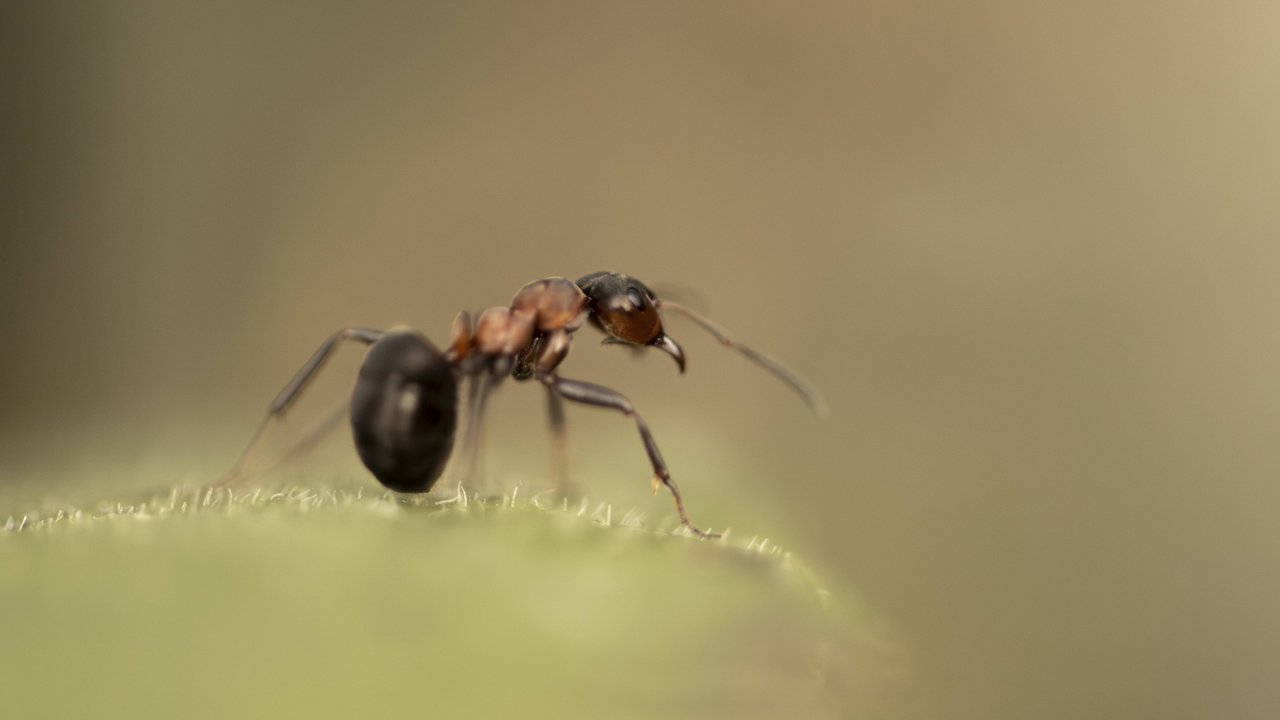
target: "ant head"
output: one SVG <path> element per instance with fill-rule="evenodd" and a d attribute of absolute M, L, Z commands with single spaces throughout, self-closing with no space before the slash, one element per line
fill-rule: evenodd
<path fill-rule="evenodd" d="M 657 308 L 657 299 L 651 290 L 641 282 L 626 275 L 610 272 L 596 272 L 580 278 L 576 284 L 588 298 L 592 322 L 609 336 L 610 340 L 624 344 L 656 347 L 672 355 L 683 373 L 685 367 L 684 354 L 680 347 L 665 334 Z"/>

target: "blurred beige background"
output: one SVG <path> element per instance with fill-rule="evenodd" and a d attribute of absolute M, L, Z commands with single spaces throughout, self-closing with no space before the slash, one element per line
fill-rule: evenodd
<path fill-rule="evenodd" d="M 684 378 L 661 356 L 633 358 L 583 332 L 563 373 L 619 387 L 646 413 L 699 522 L 772 538 L 810 560 L 841 594 L 860 597 L 895 627 L 911 660 L 915 685 L 900 712 L 926 718 L 1274 717 L 1280 666 L 1278 488 L 1280 210 L 1280 7 L 1266 3 L 872 3 L 6 3 L 0 14 L 5 95 L 3 243 L 0 247 L 0 511 L 92 486 L 97 463 L 180 472 L 233 458 L 268 400 L 327 333 L 341 325 L 411 323 L 443 342 L 454 312 L 504 303 L 526 280 L 609 269 L 700 291 L 709 313 L 745 340 L 801 369 L 826 391 L 834 412 L 819 423 L 783 388 L 685 323 L 670 323 L 691 358 Z M 663 516 L 669 502 L 649 497 L 644 459 L 629 427 L 588 410 L 570 409 L 574 469 L 611 501 Z M 546 480 L 546 431 L 537 389 L 509 385 L 495 402 L 488 433 L 488 470 L 499 479 Z"/>

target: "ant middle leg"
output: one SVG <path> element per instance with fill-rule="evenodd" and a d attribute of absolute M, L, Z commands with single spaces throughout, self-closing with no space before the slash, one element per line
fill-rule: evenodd
<path fill-rule="evenodd" d="M 487 400 L 497 380 L 486 372 L 479 372 L 468 378 L 465 402 L 465 413 L 466 423 L 458 458 L 461 468 L 457 475 L 458 485 L 470 491 L 480 490 L 484 482 L 482 459 L 483 432 L 482 421 L 487 404 Z"/>
<path fill-rule="evenodd" d="M 664 485 L 672 495 L 681 524 L 697 536 L 704 538 L 714 538 L 720 535 L 701 530 L 692 524 L 686 513 L 681 495 L 675 482 L 671 479 L 669 471 L 647 424 L 627 398 L 618 392 L 606 387 L 586 382 L 562 378 L 552 373 L 541 372 L 536 376 L 546 387 L 557 395 L 569 401 L 615 410 L 634 420 L 654 471 L 653 481 L 655 493 L 659 484 Z"/>
<path fill-rule="evenodd" d="M 277 395 L 270 404 L 266 415 L 236 462 L 214 485 L 220 487 L 229 485 L 241 478 L 244 468 L 255 452 L 269 427 L 281 419 L 327 362 L 339 345 L 346 341 L 355 340 L 370 345 L 382 336 L 382 331 L 367 328 L 347 327 L 337 331 L 322 343 L 303 366 Z"/>
<path fill-rule="evenodd" d="M 551 470 L 558 495 L 566 498 L 579 494 L 569 475 L 567 437 L 563 398 L 554 390 L 547 385 L 546 392 L 548 419 L 551 435 Z"/>

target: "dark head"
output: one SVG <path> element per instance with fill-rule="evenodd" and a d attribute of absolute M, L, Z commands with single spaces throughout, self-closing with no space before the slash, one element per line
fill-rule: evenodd
<path fill-rule="evenodd" d="M 684 354 L 680 347 L 665 334 L 657 307 L 657 299 L 651 290 L 641 282 L 626 275 L 610 272 L 596 272 L 583 277 L 575 282 L 588 298 L 592 322 L 616 342 L 638 346 L 651 346 L 663 350 L 675 359 L 682 373 L 685 368 Z"/>

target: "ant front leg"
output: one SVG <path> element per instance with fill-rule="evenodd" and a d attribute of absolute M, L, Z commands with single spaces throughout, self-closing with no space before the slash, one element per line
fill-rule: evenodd
<path fill-rule="evenodd" d="M 702 531 L 692 524 L 687 516 L 679 489 L 672 479 L 655 441 L 644 419 L 637 413 L 632 404 L 624 395 L 606 387 L 586 382 L 561 378 L 553 373 L 541 372 L 536 376 L 546 387 L 560 397 L 573 402 L 616 410 L 635 421 L 654 471 L 654 490 L 660 482 L 671 492 L 681 524 L 699 537 L 714 538 L 720 535 Z"/>
<path fill-rule="evenodd" d="M 229 485 L 241 477 L 243 469 L 253 454 L 267 429 L 284 415 L 323 367 L 337 347 L 344 341 L 355 340 L 371 345 L 383 335 L 382 331 L 367 328 L 349 327 L 335 332 L 321 345 L 269 405 L 267 413 L 239 458 L 230 470 L 215 485 L 219 487 Z"/>

